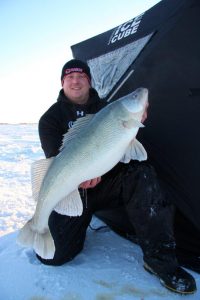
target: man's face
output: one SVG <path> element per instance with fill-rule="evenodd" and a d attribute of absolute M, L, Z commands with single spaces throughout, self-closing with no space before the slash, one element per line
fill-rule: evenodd
<path fill-rule="evenodd" d="M 65 76 L 62 82 L 62 86 L 64 91 L 64 93 L 68 99 L 75 103 L 79 104 L 83 104 L 87 102 L 89 97 L 89 94 L 90 84 L 88 80 L 87 75 L 83 73 L 73 72 Z"/>

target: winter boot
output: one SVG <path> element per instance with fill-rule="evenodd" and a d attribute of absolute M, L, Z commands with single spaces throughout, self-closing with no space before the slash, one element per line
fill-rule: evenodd
<path fill-rule="evenodd" d="M 146 263 L 144 263 L 144 266 L 145 270 L 146 270 L 152 274 L 156 275 L 160 280 L 161 284 L 171 291 L 182 294 L 191 294 L 195 292 L 196 290 L 196 285 L 195 280 L 192 276 L 192 275 L 187 272 L 182 268 L 178 266 L 174 271 L 170 272 L 165 272 L 157 271 L 155 267 L 155 270 Z"/>
<path fill-rule="evenodd" d="M 156 251 L 151 250 L 146 252 L 144 256 L 144 269 L 157 276 L 160 280 L 161 284 L 170 290 L 182 294 L 190 294 L 196 292 L 196 285 L 195 280 L 192 275 L 187 272 L 179 266 L 175 254 L 175 243 L 171 242 L 172 243 L 163 243 L 160 248 L 156 247 Z"/>

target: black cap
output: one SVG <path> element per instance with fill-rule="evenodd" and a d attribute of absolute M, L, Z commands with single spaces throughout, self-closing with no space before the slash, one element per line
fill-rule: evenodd
<path fill-rule="evenodd" d="M 91 75 L 89 66 L 84 62 L 80 60 L 76 59 L 73 59 L 69 61 L 63 66 L 61 74 L 61 81 L 63 80 L 64 76 L 69 74 L 73 72 L 85 73 L 87 76 L 90 83 L 91 79 Z"/>

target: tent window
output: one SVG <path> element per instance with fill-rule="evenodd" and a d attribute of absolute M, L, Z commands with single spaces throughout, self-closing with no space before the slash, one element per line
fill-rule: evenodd
<path fill-rule="evenodd" d="M 90 67 L 91 71 L 92 79 L 92 86 L 96 89 L 99 94 L 100 98 L 105 98 L 113 88 L 134 61 L 153 35 L 153 33 L 148 35 L 113 51 L 98 57 L 88 60 L 87 62 Z"/>

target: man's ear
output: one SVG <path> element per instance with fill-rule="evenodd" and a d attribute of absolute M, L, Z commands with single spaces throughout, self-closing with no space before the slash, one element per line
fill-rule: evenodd
<path fill-rule="evenodd" d="M 63 88 L 64 80 L 65 79 L 62 79 L 61 84 Z"/>

